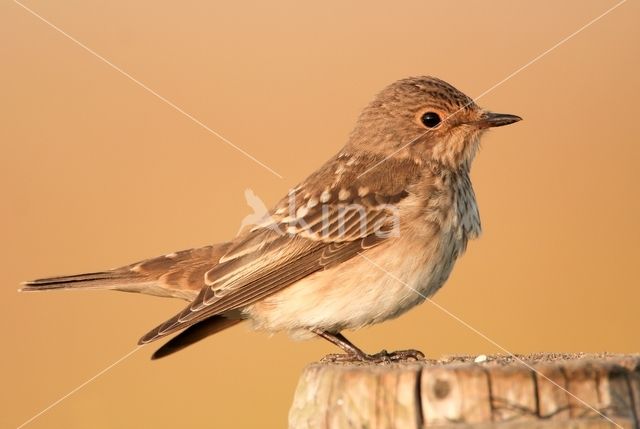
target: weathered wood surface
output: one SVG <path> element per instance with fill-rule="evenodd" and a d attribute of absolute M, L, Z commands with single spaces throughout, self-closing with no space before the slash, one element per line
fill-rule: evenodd
<path fill-rule="evenodd" d="M 589 429 L 612 428 L 640 429 L 640 355 L 584 355 L 540 354 L 515 358 L 502 356 L 476 357 L 452 357 L 437 361 L 408 362 L 379 365 L 331 363 L 314 363 L 305 369 L 299 381 L 289 415 L 289 429 L 385 428 L 498 429 L 557 429 L 562 428 Z"/>

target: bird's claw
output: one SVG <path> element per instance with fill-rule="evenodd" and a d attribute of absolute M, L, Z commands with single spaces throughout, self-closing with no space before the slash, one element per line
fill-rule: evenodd
<path fill-rule="evenodd" d="M 363 353 L 359 354 L 331 354 L 327 355 L 321 359 L 321 362 L 351 362 L 374 363 L 374 364 L 383 363 L 399 362 L 409 360 L 422 360 L 426 357 L 422 352 L 413 349 L 390 352 L 383 350 L 375 354 L 367 354 Z"/>

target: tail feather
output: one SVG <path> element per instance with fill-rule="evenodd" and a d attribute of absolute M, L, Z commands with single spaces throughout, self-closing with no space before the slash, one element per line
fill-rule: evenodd
<path fill-rule="evenodd" d="M 204 274 L 214 266 L 229 244 L 223 243 L 217 245 L 185 250 L 154 258 L 141 261 L 122 267 L 111 270 L 67 276 L 44 278 L 23 283 L 21 291 L 36 291 L 70 289 L 106 289 L 140 293 L 157 296 L 178 298 L 190 301 L 194 299 L 204 285 Z"/>
<path fill-rule="evenodd" d="M 54 277 L 38 279 L 32 281 L 24 282 L 20 291 L 36 291 L 71 288 L 109 288 L 109 287 L 127 280 L 132 280 L 131 276 L 124 273 L 113 271 L 104 271 L 102 272 L 86 273 L 82 274 L 67 276 Z"/>
<path fill-rule="evenodd" d="M 102 289 L 141 293 L 155 296 L 179 298 L 192 302 L 205 286 L 204 277 L 206 272 L 216 265 L 232 243 L 222 243 L 214 245 L 180 251 L 141 261 L 111 270 L 66 276 L 43 278 L 22 283 L 20 290 L 26 292 L 68 289 Z M 188 328 L 161 347 L 154 355 L 154 359 L 164 357 L 218 332 L 228 328 L 240 322 L 239 314 L 215 315 Z"/>

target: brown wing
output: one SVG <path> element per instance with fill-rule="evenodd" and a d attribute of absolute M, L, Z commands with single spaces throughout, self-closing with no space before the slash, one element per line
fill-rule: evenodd
<path fill-rule="evenodd" d="M 167 356 L 183 349 L 211 335 L 213 335 L 242 321 L 242 319 L 235 319 L 217 315 L 209 318 L 193 325 L 184 330 L 167 342 L 152 354 L 152 359 L 158 359 Z"/>
<path fill-rule="evenodd" d="M 191 302 L 203 286 L 203 277 L 206 272 L 216 265 L 220 257 L 226 253 L 229 243 L 222 243 L 215 245 L 175 252 L 167 255 L 138 262 L 122 268 L 121 270 L 128 270 L 144 278 L 152 281 L 159 287 L 165 290 L 184 295 Z"/>
<path fill-rule="evenodd" d="M 210 317 L 241 309 L 266 297 L 316 272 L 330 268 L 387 239 L 396 224 L 397 214 L 393 209 L 396 204 L 408 196 L 407 184 L 416 178 L 415 165 L 399 166 L 398 177 L 389 176 L 379 177 L 375 171 L 365 176 L 365 180 L 358 180 L 358 175 L 345 166 L 358 164 L 345 157 L 338 156 L 296 189 L 276 206 L 271 215 L 270 221 L 231 242 L 218 264 L 204 275 L 205 287 L 188 307 L 141 338 L 140 343 L 144 344 L 188 327 Z M 341 175 L 337 179 L 333 169 L 342 166 Z"/>
<path fill-rule="evenodd" d="M 256 239 L 267 243 L 258 250 L 247 253 L 216 266 L 205 274 L 205 282 L 207 286 L 203 288 L 192 304 L 171 319 L 151 331 L 140 340 L 141 345 L 185 328 L 214 315 L 221 314 L 244 307 L 276 292 L 317 271 L 323 270 L 352 257 L 359 252 L 374 246 L 386 238 L 372 234 L 354 241 L 330 242 L 309 239 L 296 235 L 282 235 L 272 230 L 263 229 L 252 233 L 246 240 L 247 245 L 253 246 Z"/>

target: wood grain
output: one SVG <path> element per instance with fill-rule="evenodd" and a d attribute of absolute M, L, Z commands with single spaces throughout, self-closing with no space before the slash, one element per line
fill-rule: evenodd
<path fill-rule="evenodd" d="M 475 363 L 472 356 L 456 356 L 439 360 L 375 365 L 359 364 L 317 363 L 309 365 L 301 376 L 289 415 L 290 429 L 379 428 L 450 428 L 497 429 L 538 428 L 542 429 L 573 428 L 579 429 L 618 428 L 640 429 L 638 418 L 640 414 L 640 356 L 538 354 L 516 358 L 508 356 L 492 356 L 482 363 Z"/>

